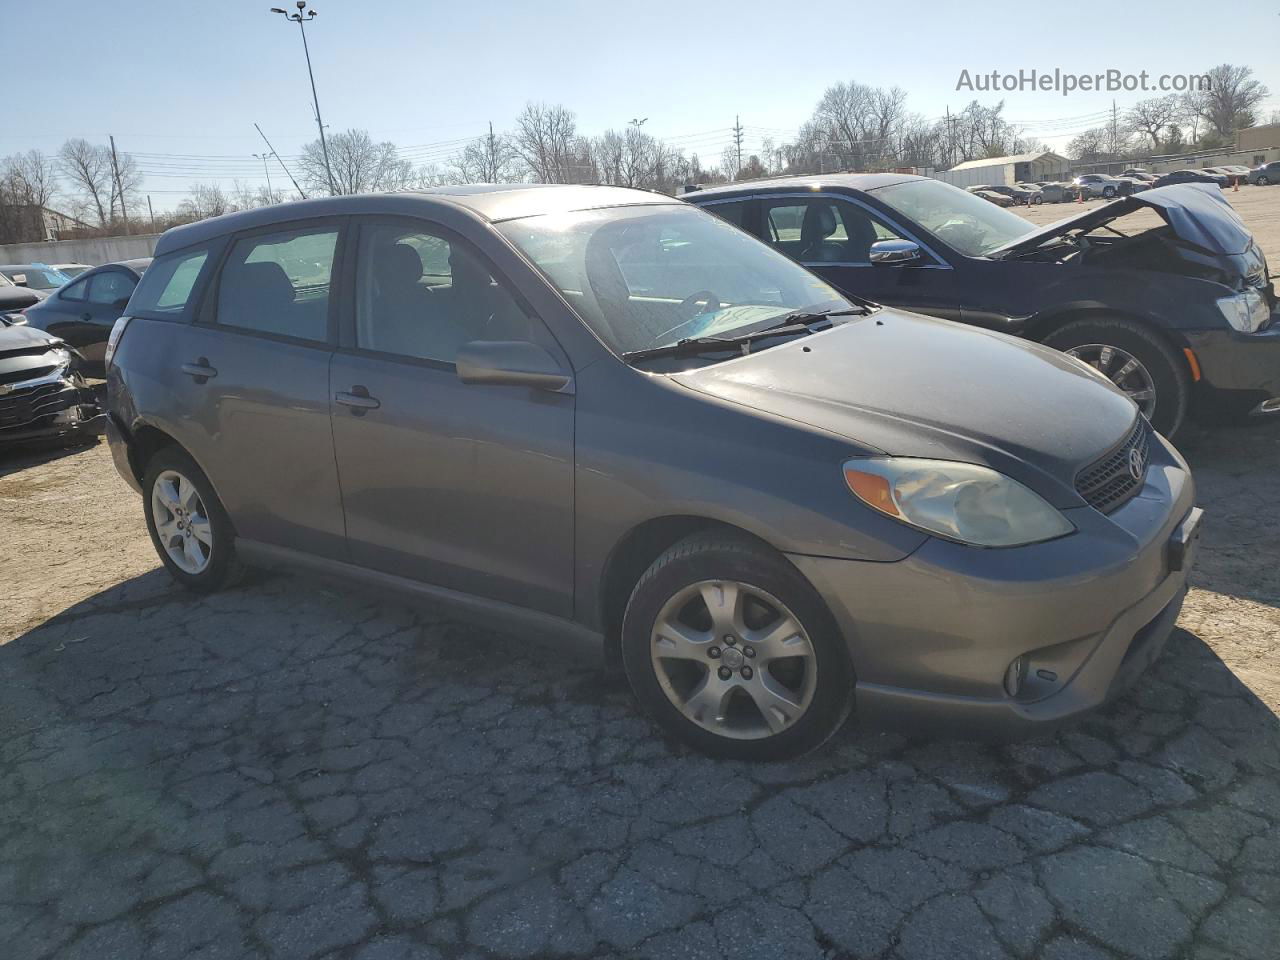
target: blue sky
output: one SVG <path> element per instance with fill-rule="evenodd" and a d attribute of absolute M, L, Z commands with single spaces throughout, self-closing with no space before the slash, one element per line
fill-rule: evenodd
<path fill-rule="evenodd" d="M 908 89 L 910 108 L 932 118 L 975 97 L 955 88 L 960 72 L 1039 70 L 1193 73 L 1225 61 L 1250 65 L 1274 93 L 1264 109 L 1280 109 L 1280 3 L 1240 0 L 1218 7 L 1199 2 L 1065 4 L 1054 14 L 1017 12 L 1032 5 L 827 3 L 803 7 L 775 2 L 704 0 L 696 5 L 571 2 L 316 0 L 317 19 L 307 28 L 323 114 L 331 131 L 360 126 L 401 146 L 414 162 L 443 160 L 459 141 L 482 133 L 490 120 L 503 130 L 529 99 L 563 103 L 576 112 L 582 132 L 593 133 L 648 116 L 647 130 L 715 164 L 737 115 L 746 128 L 748 150 L 768 134 L 782 141 L 808 116 L 825 86 L 844 79 Z M 250 155 L 265 150 L 252 125 L 257 120 L 283 156 L 296 153 L 315 133 L 298 29 L 268 9 L 282 0 L 214 0 L 198 4 L 153 0 L 0 0 L 5 36 L 36 38 L 30 62 L 11 71 L 7 84 L 15 122 L 0 126 L 0 155 L 35 147 L 51 152 L 72 135 L 103 143 L 113 133 L 119 148 L 139 154 L 157 209 L 174 207 L 192 181 L 262 183 L 262 168 Z M 1006 116 L 1057 147 L 1112 107 L 1112 93 L 1005 93 Z M 1118 93 L 1120 110 L 1143 95 Z M 1076 13 L 1088 27 L 1069 26 Z M 986 103 L 1001 96 L 977 94 Z"/>

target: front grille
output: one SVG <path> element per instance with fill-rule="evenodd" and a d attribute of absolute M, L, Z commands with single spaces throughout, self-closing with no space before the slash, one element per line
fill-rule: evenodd
<path fill-rule="evenodd" d="M 28 426 L 39 419 L 59 412 L 76 405 L 79 401 L 79 391 L 67 388 L 65 383 L 53 383 L 34 388 L 30 388 L 14 393 L 0 395 L 0 430 L 13 429 Z"/>
<path fill-rule="evenodd" d="M 1131 498 L 1142 486 L 1149 461 L 1150 451 L 1150 428 L 1145 418 L 1139 415 L 1133 428 L 1117 448 L 1080 472 L 1075 479 L 1075 488 L 1082 498 L 1097 510 L 1105 513 L 1115 509 Z"/>
<path fill-rule="evenodd" d="M 50 364 L 37 367 L 30 367 L 5 373 L 0 373 L 0 384 L 19 383 L 25 381 L 39 378 L 47 375 L 56 369 L 55 365 Z"/>

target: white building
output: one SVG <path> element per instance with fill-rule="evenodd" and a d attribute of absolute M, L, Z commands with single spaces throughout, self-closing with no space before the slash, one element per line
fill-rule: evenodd
<path fill-rule="evenodd" d="M 933 177 L 961 187 L 985 185 L 1011 185 L 1021 182 L 1056 181 L 1068 179 L 1070 164 L 1068 159 L 1050 151 L 975 160 L 959 164 L 949 170 L 933 173 Z"/>

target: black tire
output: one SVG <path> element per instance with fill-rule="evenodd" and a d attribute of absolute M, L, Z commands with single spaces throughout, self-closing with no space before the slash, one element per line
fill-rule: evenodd
<path fill-rule="evenodd" d="M 1269 179 L 1265 176 L 1260 176 L 1255 179 L 1254 184 L 1261 186 L 1265 186 L 1269 184 Z"/>
<path fill-rule="evenodd" d="M 843 638 L 824 602 L 804 577 L 780 555 L 757 541 L 725 533 L 696 534 L 674 545 L 654 561 L 635 586 L 624 614 L 622 633 L 622 662 L 631 687 L 643 710 L 667 733 L 704 753 L 719 757 L 743 760 L 776 760 L 796 757 L 818 748 L 842 726 L 853 704 L 853 671 Z M 788 728 L 757 739 L 737 739 L 710 731 L 684 715 L 663 690 L 650 653 L 654 623 L 670 599 L 695 584 L 717 580 L 735 581 L 766 592 L 779 600 L 799 622 L 812 646 L 815 680 L 810 706 Z"/>
<path fill-rule="evenodd" d="M 1109 186 L 1103 187 L 1102 196 L 1106 199 L 1112 199 L 1116 194 L 1116 188 Z"/>
<path fill-rule="evenodd" d="M 177 446 L 167 446 L 156 452 L 147 463 L 142 481 L 144 511 L 147 528 L 159 558 L 173 579 L 183 587 L 194 592 L 209 593 L 238 582 L 243 574 L 243 568 L 236 555 L 234 545 L 234 529 L 222 505 L 205 474 L 187 453 Z M 154 511 L 152 492 L 160 475 L 167 471 L 174 471 L 191 482 L 197 491 L 212 532 L 212 542 L 209 546 L 207 565 L 197 573 L 190 573 L 180 568 L 169 555 L 161 540 Z"/>
<path fill-rule="evenodd" d="M 1043 202 L 1043 196 L 1037 196 L 1032 198 L 1031 203 L 1037 205 L 1041 205 Z"/>
<path fill-rule="evenodd" d="M 1043 339 L 1043 344 L 1063 351 L 1091 344 L 1103 344 L 1120 348 L 1141 362 L 1149 371 L 1156 393 L 1156 401 L 1150 419 L 1156 430 L 1167 437 L 1173 437 L 1185 421 L 1190 398 L 1190 376 L 1185 362 L 1168 342 L 1158 333 L 1132 321 L 1118 318 L 1092 318 L 1073 321 L 1054 331 Z"/>

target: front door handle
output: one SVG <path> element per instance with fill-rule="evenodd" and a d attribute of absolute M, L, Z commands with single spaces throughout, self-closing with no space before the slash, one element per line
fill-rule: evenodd
<path fill-rule="evenodd" d="M 193 377 L 197 383 L 204 383 L 209 379 L 217 376 L 217 370 L 209 365 L 207 358 L 201 356 L 195 363 L 185 363 L 180 366 L 183 373 Z"/>
<path fill-rule="evenodd" d="M 350 407 L 355 415 L 362 416 L 366 410 L 380 408 L 380 401 L 370 396 L 366 387 L 362 385 L 354 385 L 349 392 L 338 392 L 333 396 L 336 403 Z"/>

